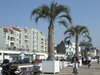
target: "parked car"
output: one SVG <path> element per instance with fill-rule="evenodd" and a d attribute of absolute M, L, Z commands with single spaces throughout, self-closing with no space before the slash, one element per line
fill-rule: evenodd
<path fill-rule="evenodd" d="M 25 63 L 29 63 L 29 61 L 30 63 L 29 58 L 24 58 L 23 61 Z"/>
<path fill-rule="evenodd" d="M 56 59 L 56 61 L 60 61 L 60 59 Z"/>
<path fill-rule="evenodd" d="M 38 62 L 39 64 L 40 60 L 41 59 L 34 59 L 36 60 L 32 60 L 32 63 Z"/>
<path fill-rule="evenodd" d="M 24 58 L 23 60 L 21 59 L 16 61 L 16 63 L 29 63 L 29 61 L 30 63 L 29 58 Z"/>
<path fill-rule="evenodd" d="M 16 63 L 24 63 L 24 61 L 22 60 L 17 60 Z"/>
<path fill-rule="evenodd" d="M 13 64 L 17 62 L 14 60 L 9 60 L 9 63 Z"/>
<path fill-rule="evenodd" d="M 60 59 L 60 61 L 67 61 L 67 59 Z"/>
<path fill-rule="evenodd" d="M 47 59 L 40 59 L 40 63 L 42 63 L 42 61 L 47 61 Z"/>

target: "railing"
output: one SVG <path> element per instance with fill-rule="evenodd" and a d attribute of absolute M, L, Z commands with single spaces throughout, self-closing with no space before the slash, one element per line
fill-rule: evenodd
<path fill-rule="evenodd" d="M 10 37 L 15 37 L 15 34 L 10 34 Z"/>
<path fill-rule="evenodd" d="M 41 66 L 19 66 L 19 68 L 21 72 L 23 75 L 28 73 L 32 74 L 34 71 L 34 75 L 40 75 L 39 72 L 40 74 L 40 69 L 39 71 L 40 67 Z M 38 73 L 39 74 L 37 74 L 37 73 Z"/>
<path fill-rule="evenodd" d="M 15 39 L 10 39 L 10 41 L 15 41 Z"/>

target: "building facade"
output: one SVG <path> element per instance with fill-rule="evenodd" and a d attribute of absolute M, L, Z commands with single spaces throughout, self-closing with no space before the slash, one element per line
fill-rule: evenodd
<path fill-rule="evenodd" d="M 61 43 L 57 45 L 57 53 L 62 54 L 66 54 L 66 56 L 71 58 L 75 53 L 76 51 L 76 44 L 74 43 L 69 42 L 71 41 L 61 41 Z M 81 50 L 80 46 L 79 48 L 79 55 L 81 56 L 80 52 Z"/>
<path fill-rule="evenodd" d="M 20 51 L 24 51 L 35 52 L 33 51 L 40 52 L 47 52 L 48 50 L 48 41 L 45 37 L 43 33 L 43 32 L 40 31 L 32 28 L 31 29 L 25 28 L 19 28 L 18 26 L 14 27 L 10 25 L 6 26 L 4 26 L 0 27 L 0 33 L 1 37 L 0 35 L 0 41 L 2 44 L 1 46 L 0 44 L 0 49 L 5 50 L 13 50 Z"/>

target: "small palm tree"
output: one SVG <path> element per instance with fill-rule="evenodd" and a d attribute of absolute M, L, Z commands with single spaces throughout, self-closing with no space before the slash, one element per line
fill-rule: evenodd
<path fill-rule="evenodd" d="M 84 40 L 80 42 L 80 46 L 85 47 L 85 56 L 87 59 L 87 49 L 90 49 L 88 48 L 93 47 L 92 42 L 92 38 L 88 35 L 84 36 L 90 40 L 88 41 L 86 41 Z"/>
<path fill-rule="evenodd" d="M 89 35 L 89 29 L 88 31 L 87 27 L 78 25 L 76 26 L 72 26 L 65 31 L 64 34 L 68 34 L 69 32 L 69 36 L 67 36 L 71 38 L 72 36 L 76 38 L 75 40 L 76 42 L 76 53 L 79 59 L 79 38 L 82 34 L 84 36 Z"/>
<path fill-rule="evenodd" d="M 80 42 L 80 46 L 84 46 L 85 48 L 85 56 L 87 59 L 87 49 L 90 49 L 88 48 L 93 47 L 92 43 L 88 41 L 87 43 L 84 39 L 83 41 Z"/>
<path fill-rule="evenodd" d="M 32 16 L 36 15 L 35 20 L 36 24 L 40 18 L 47 20 L 48 24 L 49 22 L 48 31 L 49 29 L 48 34 L 48 60 L 54 61 L 53 60 L 55 59 L 54 52 L 54 24 L 56 20 L 57 19 L 62 17 L 67 18 L 70 23 L 71 23 L 71 18 L 69 14 L 70 12 L 69 13 L 69 8 L 63 5 L 58 5 L 56 4 L 58 3 L 52 2 L 50 6 L 44 5 L 40 6 L 32 11 L 31 16 L 32 19 Z M 68 27 L 68 26 L 69 25 L 65 26 Z M 63 14 L 64 13 L 66 14 Z"/>

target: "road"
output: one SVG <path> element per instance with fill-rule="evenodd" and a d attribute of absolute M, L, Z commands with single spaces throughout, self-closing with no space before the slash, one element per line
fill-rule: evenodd
<path fill-rule="evenodd" d="M 92 62 L 91 64 L 91 68 L 90 69 L 86 66 L 88 65 L 84 65 L 81 67 L 79 67 L 79 71 L 78 75 L 100 75 L 100 64 L 97 64 L 97 62 Z M 60 73 L 56 74 L 55 75 L 74 75 L 72 72 L 72 67 L 67 67 L 63 68 L 61 71 L 60 69 Z M 55 74 L 39 74 L 42 75 L 53 75 Z"/>

